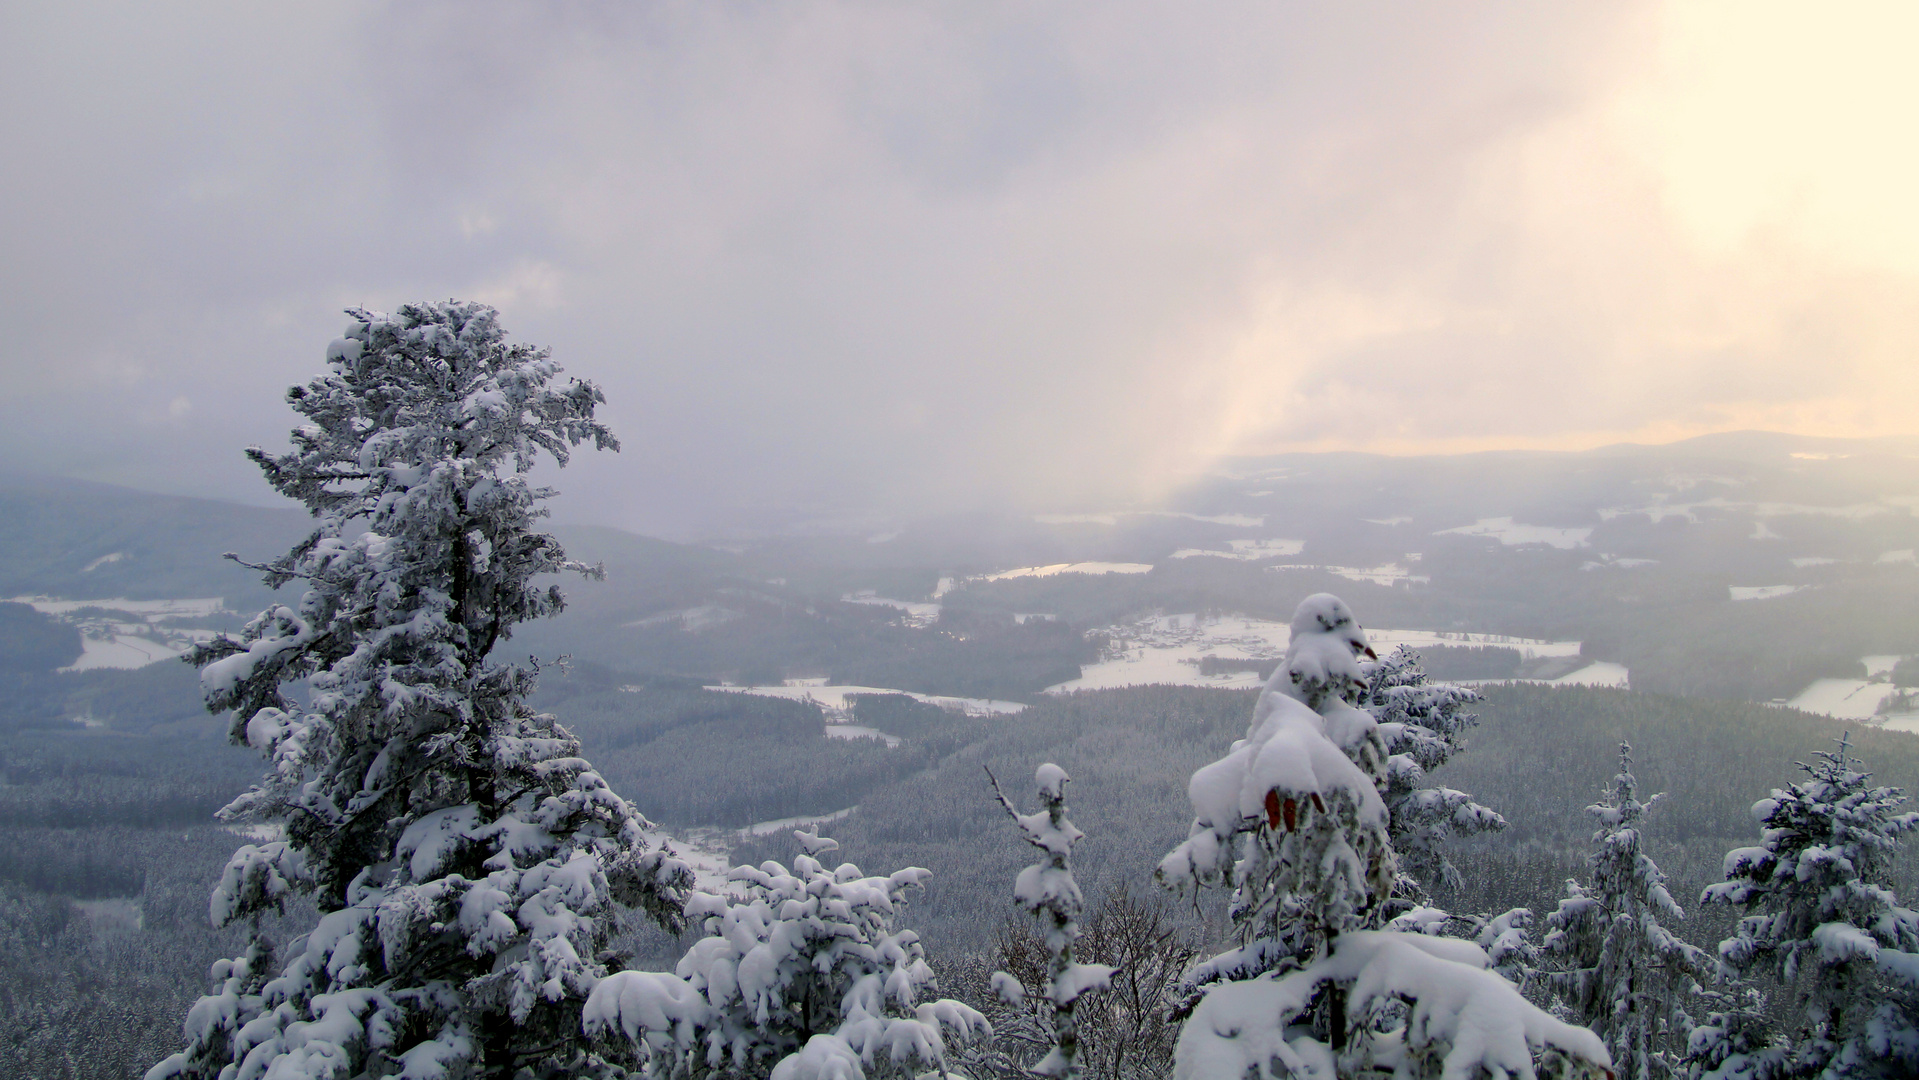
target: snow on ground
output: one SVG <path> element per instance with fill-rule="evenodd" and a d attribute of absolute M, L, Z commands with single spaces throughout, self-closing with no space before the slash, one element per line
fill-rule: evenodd
<path fill-rule="evenodd" d="M 865 738 L 882 740 L 888 749 L 896 748 L 904 741 L 899 737 L 868 726 L 846 723 L 836 723 L 826 726 L 825 733 L 828 738 L 847 740 Z"/>
<path fill-rule="evenodd" d="M 53 615 L 69 615 L 84 609 L 94 609 L 136 616 L 148 621 L 180 617 L 209 617 L 226 611 L 222 597 L 148 600 L 108 599 L 84 600 L 55 599 L 42 596 L 11 597 L 8 602 L 28 604 L 42 613 Z"/>
<path fill-rule="evenodd" d="M 1153 616 L 1102 629 L 1114 644 L 1105 659 L 1082 667 L 1081 677 L 1047 688 L 1049 694 L 1140 685 L 1169 684 L 1224 688 L 1259 687 L 1290 641 L 1288 624 L 1241 615 L 1203 616 L 1188 613 Z M 1368 628 L 1365 633 L 1381 655 L 1402 644 L 1414 648 L 1439 646 L 1515 648 L 1524 658 L 1578 656 L 1579 641 L 1549 641 L 1476 633 Z M 1268 661 L 1261 669 L 1202 675 L 1199 662 L 1208 655 L 1226 661 Z M 1589 668 L 1571 674 L 1578 675 L 1593 670 Z"/>
<path fill-rule="evenodd" d="M 178 657 L 186 651 L 185 645 L 176 647 L 145 637 L 128 634 L 115 634 L 110 637 L 98 638 L 88 635 L 82 635 L 83 653 L 75 662 L 58 670 L 70 672 L 109 668 L 114 669 L 136 669 L 158 661 Z"/>
<path fill-rule="evenodd" d="M 1304 541 L 1289 539 L 1235 539 L 1226 541 L 1229 550 L 1186 548 L 1175 551 L 1171 557 L 1175 559 L 1198 557 L 1210 557 L 1249 561 L 1297 555 L 1303 550 Z"/>
<path fill-rule="evenodd" d="M 857 805 L 822 815 L 786 818 L 755 823 L 738 831 L 743 836 L 761 836 L 770 835 L 785 830 L 805 828 L 816 832 L 818 826 L 842 820 L 858 809 Z"/>
<path fill-rule="evenodd" d="M 1789 595 L 1806 588 L 1806 585 L 1768 585 L 1764 586 L 1729 586 L 1730 600 L 1737 601 L 1764 600 Z"/>
<path fill-rule="evenodd" d="M 704 604 L 697 606 L 660 613 L 621 624 L 623 628 L 647 628 L 677 625 L 679 629 L 689 633 L 695 633 L 731 622 L 743 617 L 741 613 L 719 605 Z"/>
<path fill-rule="evenodd" d="M 1655 524 L 1667 517 L 1682 517 L 1693 523 L 1699 522 L 1698 511 L 1709 510 L 1724 513 L 1748 513 L 1760 518 L 1796 516 L 1820 516 L 1859 520 L 1891 512 L 1892 508 L 1906 505 L 1902 497 L 1883 497 L 1877 502 L 1832 506 L 1817 506 L 1793 503 L 1736 501 L 1718 497 L 1687 503 L 1656 502 L 1645 506 L 1604 508 L 1597 512 L 1603 521 L 1634 514 L 1650 516 Z M 1753 539 L 1778 538 L 1760 520 Z"/>
<path fill-rule="evenodd" d="M 168 619 L 205 618 L 227 612 L 222 597 L 148 600 L 108 599 L 57 599 L 41 596 L 12 597 L 9 602 L 22 603 L 80 629 L 83 653 L 73 664 L 59 670 L 78 671 L 107 668 L 132 669 L 181 655 L 195 642 L 215 637 L 215 630 L 166 626 Z"/>
<path fill-rule="evenodd" d="M 925 626 L 937 621 L 943 608 L 939 603 L 906 601 L 877 596 L 875 590 L 868 589 L 842 595 L 842 602 L 875 606 L 893 607 L 905 613 L 907 622 L 914 626 Z"/>
<path fill-rule="evenodd" d="M 1828 557 L 1798 557 L 1788 560 L 1796 568 L 1804 568 L 1835 564 L 1838 560 Z"/>
<path fill-rule="evenodd" d="M 1359 568 L 1327 565 L 1297 564 L 1275 565 L 1267 569 L 1276 572 L 1314 570 L 1330 573 L 1350 580 L 1366 582 L 1389 587 L 1403 581 L 1416 584 L 1427 584 L 1431 580 L 1429 576 L 1413 574 L 1406 566 L 1396 563 L 1389 563 L 1377 567 Z"/>
<path fill-rule="evenodd" d="M 1582 571 L 1590 571 L 1606 568 L 1633 569 L 1657 564 L 1658 560 L 1646 558 L 1622 558 L 1602 553 L 1597 560 L 1586 561 L 1578 568 Z"/>
<path fill-rule="evenodd" d="M 1884 676 L 1890 676 L 1893 669 L 1903 657 L 1896 655 L 1871 655 L 1861 658 L 1866 671 L 1868 679 L 1872 679 Z"/>
<path fill-rule="evenodd" d="M 1882 553 L 1875 560 L 1875 564 L 1881 565 L 1900 564 L 1913 564 L 1919 561 L 1919 549 L 1902 549 Z"/>
<path fill-rule="evenodd" d="M 930 695 L 896 689 L 851 685 L 828 685 L 824 679 L 793 679 L 780 686 L 747 686 L 717 685 L 704 688 L 713 691 L 748 694 L 811 702 L 819 705 L 827 715 L 829 726 L 851 723 L 852 709 L 847 696 L 863 694 L 886 694 L 903 695 L 941 708 L 959 711 L 969 716 L 1013 715 L 1027 708 L 1023 703 L 985 699 Z"/>
<path fill-rule="evenodd" d="M 932 597 L 936 600 L 957 588 L 974 581 L 994 581 L 1024 578 L 1038 578 L 1069 574 L 1103 575 L 1108 574 L 1138 574 L 1150 572 L 1153 564 L 1104 562 L 1079 562 L 1017 568 L 992 574 L 940 578 Z"/>
<path fill-rule="evenodd" d="M 1602 661 L 1591 664 L 1559 677 L 1542 681 L 1550 685 L 1572 685 L 1629 688 L 1629 670 L 1622 664 Z M 1529 682 L 1534 680 L 1516 680 Z"/>
<path fill-rule="evenodd" d="M 1765 521 L 1759 520 L 1754 522 L 1754 531 L 1748 538 L 1755 541 L 1768 540 L 1780 540 L 1785 539 L 1782 535 L 1771 529 Z"/>
<path fill-rule="evenodd" d="M 104 565 L 121 561 L 129 556 L 124 552 L 114 552 L 94 559 L 81 569 L 81 573 L 89 573 Z"/>
<path fill-rule="evenodd" d="M 1361 519 L 1369 523 L 1387 526 L 1394 526 L 1411 523 L 1413 519 L 1409 516 L 1395 516 L 1381 519 Z"/>
<path fill-rule="evenodd" d="M 1790 707 L 1842 719 L 1870 719 L 1897 690 L 1890 682 L 1870 682 L 1865 680 L 1827 678 L 1816 680 L 1797 696 L 1785 703 Z"/>
<path fill-rule="evenodd" d="M 1566 528 L 1517 524 L 1512 517 L 1481 518 L 1472 524 L 1439 531 L 1436 535 L 1460 535 L 1496 538 L 1502 545 L 1546 544 L 1556 548 L 1567 549 L 1586 546 L 1593 530 L 1589 527 Z"/>

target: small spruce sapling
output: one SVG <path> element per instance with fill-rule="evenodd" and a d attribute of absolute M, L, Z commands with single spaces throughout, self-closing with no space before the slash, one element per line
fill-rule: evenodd
<path fill-rule="evenodd" d="M 489 306 L 453 302 L 407 305 L 391 316 L 354 309 L 346 335 L 327 350 L 328 373 L 287 393 L 302 420 L 288 453 L 247 450 L 275 490 L 302 502 L 318 522 L 306 540 L 260 569 L 272 588 L 299 582 L 298 597 L 264 610 L 238 637 L 220 636 L 192 650 L 209 710 L 232 712 L 231 737 L 269 758 L 266 778 L 220 812 L 223 819 L 284 825 L 285 839 L 238 849 L 211 898 L 214 923 L 252 922 L 256 938 L 244 956 L 214 965 L 215 989 L 188 1013 L 186 1049 L 152 1068 L 148 1079 L 242 1077 L 594 1075 L 614 1067 L 582 1049 L 580 1008 L 605 970 L 597 958 L 626 906 L 641 906 L 666 927 L 677 927 L 691 872 L 579 755 L 579 743 L 551 717 L 526 708 L 535 670 L 489 658 L 518 622 L 558 613 L 563 595 L 537 579 L 560 571 L 597 572 L 567 559 L 557 540 L 534 529 L 552 490 L 528 484 L 527 473 L 542 454 L 563 465 L 578 444 L 617 450 L 616 439 L 593 415 L 604 396 L 591 382 L 557 382 L 561 370 L 545 350 L 508 342 Z M 297 890 L 311 893 L 323 915 L 281 963 L 258 933 L 259 917 Z M 304 683 L 310 700 L 302 707 L 284 688 Z"/>
<path fill-rule="evenodd" d="M 1662 796 L 1639 802 L 1628 743 L 1620 743 L 1619 769 L 1604 801 L 1586 808 L 1600 826 L 1592 837 L 1597 849 L 1588 859 L 1591 882 L 1567 881 L 1568 895 L 1549 917 L 1544 949 L 1559 965 L 1544 979 L 1576 1020 L 1605 1038 L 1621 1080 L 1663 1080 L 1682 1054 L 1691 1025 L 1683 1004 L 1712 973 L 1710 957 L 1665 929 L 1661 920 L 1679 921 L 1685 916 L 1665 887 L 1665 876 L 1643 849 L 1641 821 Z"/>
<path fill-rule="evenodd" d="M 1022 870 L 1015 880 L 1014 900 L 1036 917 L 1048 959 L 1044 989 L 1044 1013 L 1036 1018 L 1043 1029 L 1050 1029 L 1051 1045 L 1047 1053 L 1029 1068 L 1038 1075 L 1074 1078 L 1084 1075 L 1075 1007 L 1084 995 L 1108 988 L 1115 969 L 1108 965 L 1076 962 L 1074 950 L 1081 933 L 1080 921 L 1085 903 L 1072 871 L 1072 848 L 1084 835 L 1068 820 L 1064 787 L 1070 778 L 1060 766 L 1046 762 L 1035 771 L 1040 811 L 1021 815 L 988 771 L 996 798 L 1018 826 L 1023 840 L 1042 851 L 1042 860 Z M 1010 1006 L 1020 1006 L 1025 990 L 1019 981 L 1007 972 L 994 972 L 991 986 Z"/>
<path fill-rule="evenodd" d="M 1596 1073 L 1611 1064 L 1605 1046 L 1593 1033 L 1559 1021 L 1530 1004 L 1492 968 L 1486 950 L 1470 942 L 1423 933 L 1380 929 L 1396 878 L 1387 807 L 1379 792 L 1388 756 L 1374 716 L 1354 706 L 1367 683 L 1360 659 L 1374 654 L 1346 603 L 1320 593 L 1303 601 L 1293 617 L 1288 654 L 1260 696 L 1247 735 L 1222 759 L 1195 772 L 1188 790 L 1197 816 L 1188 839 L 1160 862 L 1159 877 L 1176 888 L 1230 883 L 1240 947 L 1196 966 L 1188 981 L 1196 998 L 1176 1048 L 1175 1075 L 1183 1080 L 1247 1075 L 1358 1076 L 1381 1072 L 1410 1077 L 1532 1075 L 1540 1061 L 1577 1073 Z"/>
<path fill-rule="evenodd" d="M 1719 948 L 1720 964 L 1728 976 L 1768 969 L 1797 994 L 1802 1023 L 1793 1040 L 1796 1072 L 1836 1077 L 1919 1075 L 1919 914 L 1900 905 L 1884 882 L 1902 836 L 1919 826 L 1919 813 L 1896 810 L 1907 799 L 1898 788 L 1872 786 L 1843 736 L 1836 751 L 1821 751 L 1815 764 L 1801 764 L 1807 778 L 1755 803 L 1751 812 L 1762 828 L 1761 844 L 1729 851 L 1724 862 L 1725 882 L 1706 888 L 1701 902 L 1734 906 L 1749 912 Z M 1708 1042 L 1699 1048 L 1708 1056 L 1715 1051 Z"/>

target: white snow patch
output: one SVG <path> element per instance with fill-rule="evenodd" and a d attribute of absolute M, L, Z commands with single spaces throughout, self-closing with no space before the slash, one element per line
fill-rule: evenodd
<path fill-rule="evenodd" d="M 1882 553 L 1875 560 L 1875 565 L 1912 564 L 1919 561 L 1919 549 L 1901 549 Z"/>
<path fill-rule="evenodd" d="M 1413 519 L 1409 516 L 1395 516 L 1381 519 L 1361 519 L 1369 523 L 1387 526 L 1394 526 L 1410 523 Z"/>
<path fill-rule="evenodd" d="M 67 615 L 83 609 L 94 608 L 138 617 L 150 622 L 168 618 L 191 617 L 209 617 L 226 611 L 222 597 L 147 600 L 111 599 L 55 599 L 43 596 L 15 596 L 9 602 L 28 604 L 38 611 L 49 615 Z"/>
<path fill-rule="evenodd" d="M 286 829 L 284 824 L 279 822 L 263 822 L 240 825 L 227 826 L 226 831 L 261 843 L 281 841 L 286 838 Z"/>
<path fill-rule="evenodd" d="M 1171 557 L 1175 559 L 1198 557 L 1209 557 L 1248 561 L 1252 561 L 1297 555 L 1303 550 L 1304 540 L 1277 539 L 1238 539 L 1226 541 L 1229 550 L 1186 548 L 1175 551 Z"/>
<path fill-rule="evenodd" d="M 967 578 L 962 581 L 991 581 L 1058 576 L 1064 574 L 1104 575 L 1109 574 L 1138 574 L 1150 572 L 1153 568 L 1152 564 L 1104 562 L 1079 562 L 1026 567 Z"/>
<path fill-rule="evenodd" d="M 81 573 L 90 573 L 101 566 L 121 561 L 127 558 L 128 554 L 124 552 L 114 552 L 94 559 L 81 569 Z"/>
<path fill-rule="evenodd" d="M 858 809 L 856 805 L 823 815 L 793 817 L 755 823 L 739 830 L 742 837 L 771 835 L 785 830 L 802 828 L 815 829 L 819 826 L 841 820 L 849 816 Z"/>
<path fill-rule="evenodd" d="M 1893 669 L 1903 657 L 1896 655 L 1884 655 L 1876 654 L 1863 657 L 1862 662 L 1866 669 L 1868 680 L 1890 675 Z"/>
<path fill-rule="evenodd" d="M 1601 661 L 1593 663 L 1562 676 L 1544 681 L 1548 684 L 1628 688 L 1630 684 L 1628 668 L 1618 663 Z"/>
<path fill-rule="evenodd" d="M 1371 583 L 1390 587 L 1402 581 L 1415 584 L 1426 584 L 1430 582 L 1430 576 L 1413 574 L 1407 567 L 1396 563 L 1389 563 L 1377 567 L 1361 568 L 1327 565 L 1301 564 L 1289 564 L 1272 566 L 1267 569 L 1276 572 L 1314 570 L 1326 572 L 1351 580 Z"/>
<path fill-rule="evenodd" d="M 943 606 L 938 603 L 906 601 L 877 596 L 875 590 L 868 589 L 842 595 L 841 602 L 867 605 L 893 607 L 905 613 L 909 624 L 917 626 L 928 625 L 938 620 Z"/>
<path fill-rule="evenodd" d="M 721 692 L 741 693 L 816 703 L 827 715 L 829 723 L 836 725 L 851 722 L 852 710 L 847 698 L 851 695 L 878 694 L 904 695 L 941 708 L 955 710 L 969 716 L 1011 715 L 1023 711 L 1027 706 L 1017 702 L 923 694 L 896 689 L 851 685 L 827 685 L 824 679 L 789 680 L 786 686 L 709 686 L 704 689 Z"/>
<path fill-rule="evenodd" d="M 1241 615 L 1204 616 L 1183 613 L 1156 615 L 1100 629 L 1113 643 L 1098 662 L 1082 666 L 1081 677 L 1046 688 L 1049 694 L 1140 685 L 1167 684 L 1237 689 L 1258 687 L 1284 654 L 1290 639 L 1289 624 Z M 1381 655 L 1402 644 L 1416 649 L 1435 646 L 1514 648 L 1525 658 L 1579 656 L 1579 641 L 1549 641 L 1478 633 L 1368 628 L 1366 637 Z M 1199 662 L 1207 656 L 1227 660 L 1270 661 L 1264 669 L 1202 676 Z"/>
<path fill-rule="evenodd" d="M 1792 594 L 1808 587 L 1804 585 L 1767 585 L 1763 586 L 1729 586 L 1730 600 L 1737 601 L 1765 600 Z"/>
<path fill-rule="evenodd" d="M 1828 557 L 1818 557 L 1796 557 L 1789 560 L 1792 565 L 1797 568 L 1804 568 L 1835 564 L 1838 560 Z"/>
<path fill-rule="evenodd" d="M 866 738 L 880 740 L 890 749 L 899 747 L 903 740 L 899 737 L 871 727 L 847 723 L 828 724 L 824 734 L 829 738 L 847 740 Z"/>
<path fill-rule="evenodd" d="M 1820 452 L 1811 452 L 1797 451 L 1791 453 L 1790 457 L 1794 459 L 1816 461 L 1841 460 L 1849 458 L 1850 454 Z"/>
<path fill-rule="evenodd" d="M 621 624 L 625 628 L 650 628 L 677 624 L 679 629 L 689 633 L 695 633 L 731 622 L 743 617 L 741 613 L 719 605 L 707 604 L 657 614 Z"/>
<path fill-rule="evenodd" d="M 81 671 L 99 669 L 137 669 L 158 661 L 175 658 L 185 653 L 185 647 L 175 647 L 144 637 L 127 634 L 116 634 L 106 638 L 82 636 L 83 654 L 71 664 L 59 669 L 61 671 Z"/>
<path fill-rule="evenodd" d="M 1586 546 L 1593 530 L 1589 527 L 1566 528 L 1517 524 L 1512 517 L 1482 518 L 1470 525 L 1441 530 L 1435 535 L 1460 535 L 1496 538 L 1502 545 L 1513 546 L 1532 544 L 1543 544 L 1564 550 Z"/>
<path fill-rule="evenodd" d="M 1885 702 L 1897 692 L 1897 688 L 1886 682 L 1872 682 L 1864 680 L 1827 678 L 1817 680 L 1786 704 L 1790 707 L 1842 719 L 1868 719 L 1874 717 Z"/>

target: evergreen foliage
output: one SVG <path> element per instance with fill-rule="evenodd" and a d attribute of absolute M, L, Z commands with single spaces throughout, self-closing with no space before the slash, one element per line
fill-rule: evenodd
<path fill-rule="evenodd" d="M 535 578 L 562 570 L 591 572 L 534 527 L 552 490 L 529 484 L 526 475 L 543 453 L 562 466 L 579 443 L 617 450 L 617 440 L 592 416 L 603 395 L 591 382 L 555 383 L 560 370 L 545 350 L 506 341 L 491 307 L 450 302 L 403 306 L 393 317 L 355 309 L 346 336 L 328 347 L 328 373 L 287 393 L 302 419 L 287 454 L 248 449 L 276 491 L 303 502 L 318 525 L 285 556 L 258 567 L 271 587 L 302 583 L 297 601 L 267 608 L 238 637 L 222 636 L 193 650 L 209 710 L 232 712 L 231 737 L 269 757 L 267 777 L 221 812 L 228 821 L 284 826 L 285 839 L 241 847 L 209 904 L 214 923 L 258 922 L 297 892 L 311 893 L 322 914 L 310 932 L 290 943 L 285 961 L 259 932 L 243 956 L 213 965 L 214 989 L 188 1013 L 188 1047 L 150 1070 L 148 1077 L 493 1076 L 591 1074 L 611 1067 L 580 1050 L 580 1009 L 604 970 L 597 955 L 616 927 L 619 905 L 637 906 L 675 927 L 691 874 L 582 757 L 571 734 L 525 705 L 535 670 L 488 659 L 517 623 L 559 612 L 563 595 Z M 302 707 L 284 689 L 303 681 L 310 700 Z"/>
<path fill-rule="evenodd" d="M 1416 653 L 1403 646 L 1379 661 L 1373 668 L 1358 703 L 1376 719 L 1387 757 L 1382 793 L 1389 813 L 1388 837 L 1399 858 L 1401 894 L 1419 896 L 1436 886 L 1457 887 L 1460 873 L 1444 853 L 1445 844 L 1455 835 L 1473 835 L 1506 829 L 1506 819 L 1463 792 L 1445 787 L 1423 786 L 1427 777 L 1465 747 L 1465 731 L 1477 722 L 1477 715 L 1465 710 L 1481 697 L 1470 688 L 1429 680 Z"/>
<path fill-rule="evenodd" d="M 815 857 L 838 848 L 836 841 L 797 831 L 804 850 L 790 869 L 774 861 L 731 869 L 728 895 L 698 891 L 688 900 L 688 914 L 703 919 L 704 933 L 672 972 L 622 971 L 602 980 L 585 1007 L 584 1031 L 608 1043 L 629 1045 L 645 1059 L 653 1077 L 767 1077 L 771 1080 L 853 1080 L 857 1078 L 914 1077 L 931 1068 L 945 1072 L 948 1033 L 963 1041 L 991 1033 L 983 1015 L 956 1000 L 921 1001 L 936 985 L 915 932 L 894 927 L 907 888 L 920 887 L 928 872 L 911 867 L 886 876 L 867 876 L 849 862 L 829 869 Z"/>
<path fill-rule="evenodd" d="M 1410 930 L 1381 930 L 1397 873 L 1385 800 L 1386 746 L 1374 716 L 1355 706 L 1368 684 L 1359 659 L 1373 654 L 1346 603 L 1326 593 L 1303 600 L 1294 616 L 1287 656 L 1258 699 L 1251 727 L 1225 758 L 1195 772 L 1189 789 L 1196 816 L 1190 837 L 1160 863 L 1160 879 L 1178 887 L 1230 882 L 1239 947 L 1197 965 L 1189 978 L 1197 999 L 1178 1042 L 1175 1076 L 1185 1078 L 1257 1075 L 1358 1076 L 1384 1072 L 1407 1077 L 1533 1074 L 1537 1062 L 1588 1073 L 1610 1064 L 1605 1047 L 1591 1032 L 1563 1023 L 1529 1004 L 1477 944 Z"/>
<path fill-rule="evenodd" d="M 1629 743 L 1620 744 L 1619 769 L 1605 800 L 1586 809 L 1601 826 L 1592 837 L 1597 849 L 1589 858 L 1590 882 L 1567 881 L 1567 897 L 1549 917 L 1544 949 L 1560 966 L 1545 979 L 1576 1020 L 1605 1038 L 1621 1080 L 1658 1080 L 1670 1074 L 1690 1029 L 1684 1001 L 1712 971 L 1708 955 L 1669 932 L 1660 920 L 1677 921 L 1685 917 L 1665 887 L 1665 876 L 1644 850 L 1640 822 L 1661 796 L 1639 802 Z"/>
<path fill-rule="evenodd" d="M 1080 963 L 1074 956 L 1085 902 L 1072 870 L 1072 848 L 1084 835 L 1068 820 L 1064 787 L 1070 778 L 1057 764 L 1044 763 L 1034 773 L 1041 810 L 1022 816 L 993 780 L 993 789 L 1000 804 L 1018 825 L 1023 840 L 1042 852 L 1042 860 L 1022 870 L 1014 884 L 1015 903 L 1035 916 L 1046 959 L 1041 1005 L 1021 1017 L 1046 1037 L 1048 1051 L 1028 1068 L 1039 1075 L 1077 1078 L 1085 1074 L 1077 1010 L 1083 995 L 1108 988 L 1116 969 L 1103 963 Z M 999 970 L 991 975 L 992 986 L 1006 1004 L 1017 1009 L 1026 997 L 1026 985 L 1016 976 Z"/>
<path fill-rule="evenodd" d="M 1919 914 L 1900 906 L 1884 879 L 1901 837 L 1919 826 L 1919 813 L 1896 811 L 1907 799 L 1898 788 L 1872 786 L 1843 736 L 1836 751 L 1820 751 L 1816 763 L 1802 766 L 1808 777 L 1753 804 L 1752 815 L 1761 824 L 1761 844 L 1729 851 L 1725 859 L 1726 881 L 1706 889 L 1701 901 L 1738 907 L 1748 913 L 1719 948 L 1721 965 L 1729 975 L 1767 970 L 1788 986 L 1799 1009 L 1798 1030 L 1792 1033 L 1795 1074 L 1840 1077 L 1910 1076 L 1919 1073 Z M 1707 1042 L 1697 1047 L 1704 1057 L 1720 1053 Z"/>

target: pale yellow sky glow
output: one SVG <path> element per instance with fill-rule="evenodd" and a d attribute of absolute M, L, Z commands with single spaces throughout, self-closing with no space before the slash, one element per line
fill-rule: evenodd
<path fill-rule="evenodd" d="M 1100 505 L 1160 495 L 1230 455 L 1321 448 L 1413 453 L 1653 442 L 1748 427 L 1821 435 L 1919 434 L 1919 3 L 1222 1 L 1203 19 L 1170 4 L 1037 5 L 1025 2 L 568 5 L 353 1 L 289 8 L 194 0 L 151 11 L 79 0 L 8 8 L 0 25 L 0 125 L 8 198 L 0 201 L 1 465 L 212 495 L 258 488 L 236 447 L 285 438 L 284 386 L 312 375 L 346 305 L 461 295 L 497 302 L 509 328 L 605 386 L 625 455 L 580 458 L 568 479 L 603 520 L 673 531 L 778 509 Z"/>
<path fill-rule="evenodd" d="M 1358 282 L 1288 270 L 1259 289 L 1237 326 L 1200 346 L 1223 357 L 1204 392 L 1257 385 L 1198 428 L 1191 460 L 1165 459 L 1167 481 L 1216 454 L 1352 448 L 1402 454 L 1511 448 L 1578 449 L 1619 441 L 1662 442 L 1717 430 L 1760 428 L 1828 436 L 1919 432 L 1919 98 L 1919 5 L 1681 2 L 1651 10 L 1630 30 L 1587 100 L 1478 151 L 1474 192 L 1456 203 L 1460 231 L 1499 247 L 1505 264 L 1477 282 L 1458 276 L 1459 237 L 1379 251 Z M 1477 392 L 1524 385 L 1537 423 L 1502 421 L 1440 391 L 1433 404 L 1460 407 L 1464 423 L 1451 433 L 1408 419 L 1316 429 L 1308 417 L 1365 415 L 1369 358 L 1447 339 L 1473 343 L 1455 362 Z M 1407 377 L 1412 366 L 1389 361 L 1369 369 L 1386 378 Z M 1559 350 L 1528 351 L 1545 326 Z"/>

